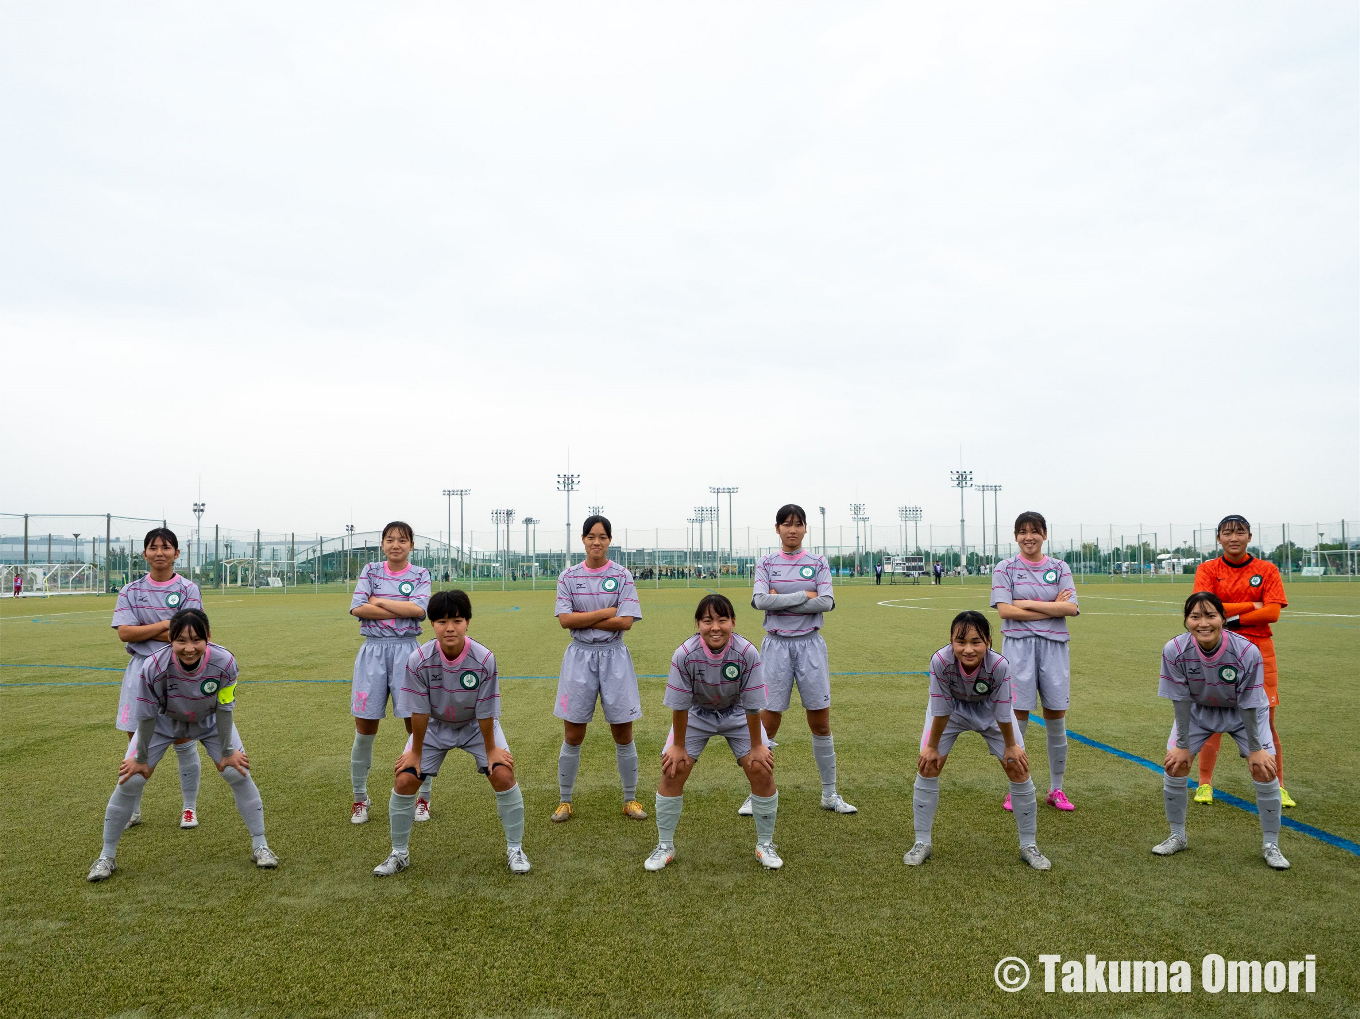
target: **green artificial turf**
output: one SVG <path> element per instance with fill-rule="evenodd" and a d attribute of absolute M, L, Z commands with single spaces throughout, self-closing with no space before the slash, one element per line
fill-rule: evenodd
<path fill-rule="evenodd" d="M 256 871 L 242 822 L 205 754 L 198 830 L 178 830 L 179 790 L 173 758 L 158 770 L 143 799 L 144 823 L 123 837 L 115 877 L 100 886 L 85 883 L 126 736 L 113 728 L 119 673 L 49 668 L 54 665 L 121 667 L 126 657 L 108 625 L 112 597 L 30 599 L 0 607 L 0 883 L 1 1016 L 668 1016 L 1353 1015 L 1360 984 L 1352 959 L 1360 907 L 1360 857 L 1287 829 L 1280 842 L 1294 869 L 1276 874 L 1263 865 L 1256 817 L 1226 804 L 1190 807 L 1190 852 L 1159 860 L 1148 849 L 1166 835 L 1159 778 L 1152 770 L 1072 741 L 1066 785 L 1075 814 L 1040 807 L 1039 843 L 1055 867 L 1042 875 L 1020 863 L 1003 774 L 978 737 L 961 737 L 944 774 L 931 862 L 915 870 L 900 863 L 911 842 L 910 793 L 927 689 L 923 672 L 956 610 L 985 607 L 985 584 L 962 586 L 843 586 L 824 633 L 835 678 L 832 717 L 843 793 L 861 812 L 843 817 L 821 811 L 808 727 L 795 707 L 778 735 L 779 842 L 786 868 L 764 873 L 755 859 L 752 821 L 734 815 L 747 788 L 725 745 L 711 742 L 687 788 L 674 865 L 655 875 L 642 870 L 656 827 L 623 819 L 609 731 L 599 715 L 585 742 L 572 822 L 551 826 L 561 725 L 550 713 L 565 635 L 552 617 L 552 592 L 477 590 L 472 635 L 495 651 L 502 677 L 503 721 L 524 790 L 531 875 L 509 874 L 492 792 L 465 755 L 452 754 L 433 788 L 433 821 L 414 830 L 411 870 L 383 881 L 369 873 L 388 851 L 385 799 L 405 730 L 389 718 L 376 740 L 371 823 L 350 825 L 348 681 L 359 637 L 343 593 L 206 592 L 214 639 L 234 651 L 243 670 L 236 715 L 262 795 L 278 872 Z M 1277 635 L 1287 787 L 1300 804 L 1286 815 L 1352 841 L 1360 840 L 1355 747 L 1360 740 L 1351 665 L 1360 655 L 1360 585 L 1295 583 Z M 1082 615 L 1073 622 L 1071 731 L 1159 762 L 1172 712 L 1156 695 L 1160 647 L 1178 631 L 1186 585 L 1081 584 Z M 1193 995 L 1043 994 L 1037 956 L 1191 961 Z M 1200 959 L 1207 952 L 1260 961 L 1318 957 L 1315 995 L 1210 995 L 1199 988 Z M 644 618 L 627 636 L 639 674 L 656 678 L 687 635 L 700 589 L 641 587 Z M 669 714 L 661 705 L 664 679 L 641 678 L 645 717 L 636 729 L 643 774 L 639 797 L 650 813 Z M 1021 956 L 1036 970 L 1033 984 L 1015 996 L 996 989 L 992 969 L 1003 956 Z M 1252 801 L 1252 783 L 1227 743 L 1215 786 Z M 1043 731 L 1032 725 L 1028 742 L 1041 800 L 1048 786 Z M 739 607 L 738 630 L 758 639 L 760 621 L 743 589 L 724 587 Z"/>

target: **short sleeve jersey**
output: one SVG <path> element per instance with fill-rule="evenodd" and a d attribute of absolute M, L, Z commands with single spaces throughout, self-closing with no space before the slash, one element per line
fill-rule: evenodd
<path fill-rule="evenodd" d="M 500 717 L 500 699 L 497 668 L 494 656 L 486 647 L 467 637 L 463 649 L 456 659 L 446 658 L 437 638 L 428 641 L 409 656 L 402 689 L 407 699 L 407 706 L 415 713 L 428 715 L 450 725 L 460 725 L 484 718 Z"/>
<path fill-rule="evenodd" d="M 1014 697 L 1010 679 L 1009 664 L 1003 656 L 989 649 L 975 671 L 967 674 L 958 662 L 951 644 L 942 648 L 932 657 L 929 670 L 929 713 L 933 716 L 952 715 L 960 704 L 975 708 L 990 708 L 997 722 L 1012 722 Z"/>
<path fill-rule="evenodd" d="M 1163 651 L 1158 693 L 1161 697 L 1176 701 L 1188 700 L 1205 707 L 1224 708 L 1269 708 L 1269 700 L 1263 685 L 1263 659 L 1260 651 L 1252 642 L 1233 632 L 1224 630 L 1219 646 L 1212 655 L 1206 654 L 1192 634 L 1183 632 L 1167 643 Z"/>
<path fill-rule="evenodd" d="M 196 584 L 174 573 L 168 581 L 156 582 L 148 575 L 128 583 L 120 589 L 110 627 L 149 625 L 167 620 L 182 609 L 202 609 L 200 590 Z M 158 639 L 129 643 L 124 644 L 129 655 L 149 656 L 169 646 L 167 642 Z"/>
<path fill-rule="evenodd" d="M 610 560 L 598 568 L 589 568 L 583 561 L 568 568 L 559 576 L 554 614 L 591 612 L 610 607 L 616 607 L 616 615 L 641 619 L 642 615 L 633 576 L 629 570 Z M 595 645 L 616 643 L 622 641 L 622 632 L 589 628 L 572 630 L 572 639 L 579 643 Z"/>
<path fill-rule="evenodd" d="M 802 549 L 791 556 L 781 550 L 759 559 L 754 570 L 753 595 L 812 592 L 818 597 L 833 595 L 830 569 L 825 558 Z M 767 632 L 781 636 L 801 636 L 818 630 L 823 626 L 824 618 L 823 613 L 798 613 L 767 611 L 764 616 L 763 626 Z"/>
<path fill-rule="evenodd" d="M 1032 563 L 1018 555 L 1001 561 L 993 570 L 990 603 L 992 607 L 1017 600 L 1055 601 L 1062 590 L 1072 590 L 1071 603 L 1077 604 L 1075 586 L 1069 566 L 1065 561 L 1046 555 L 1040 563 Z M 1071 640 L 1066 617 L 1051 617 L 1038 620 L 1002 620 L 1002 632 L 1005 637 L 1040 637 L 1061 642 Z"/>
<path fill-rule="evenodd" d="M 1249 556 L 1241 562 L 1233 563 L 1221 556 L 1200 564 L 1195 573 L 1194 591 L 1210 591 L 1217 595 L 1223 603 L 1255 603 L 1288 605 L 1281 576 L 1274 564 Z M 1243 626 L 1234 632 L 1254 642 L 1272 637 L 1272 630 L 1267 622 Z"/>
<path fill-rule="evenodd" d="M 428 570 L 409 564 L 401 573 L 392 573 L 384 560 L 367 564 L 360 573 L 351 603 L 351 610 L 367 603 L 370 595 L 385 599 L 411 602 L 426 610 L 431 596 L 431 584 Z M 422 631 L 419 618 L 393 618 L 373 620 L 360 619 L 360 633 L 366 637 L 419 637 Z"/>
<path fill-rule="evenodd" d="M 238 676 L 238 667 L 233 655 L 225 648 L 210 642 L 194 671 L 185 669 L 169 644 L 149 657 L 143 666 L 136 708 L 136 718 L 143 719 L 162 714 L 177 721 L 202 723 L 214 717 L 219 704 L 228 705 L 233 704 Z"/>
<path fill-rule="evenodd" d="M 673 654 L 663 704 L 673 710 L 697 709 L 724 713 L 736 705 L 751 713 L 767 707 L 767 692 L 758 651 L 753 644 L 734 632 L 725 647 L 720 652 L 712 652 L 698 633 L 683 643 Z"/>

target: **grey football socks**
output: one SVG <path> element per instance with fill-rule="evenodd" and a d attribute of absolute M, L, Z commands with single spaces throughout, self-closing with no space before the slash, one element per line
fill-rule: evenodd
<path fill-rule="evenodd" d="M 1014 817 L 1016 821 L 1019 835 L 1020 847 L 1035 845 L 1037 840 L 1037 805 L 1035 788 L 1031 778 L 1027 778 L 1023 783 L 1010 782 L 1010 790 Z"/>
<path fill-rule="evenodd" d="M 656 820 L 658 832 L 658 841 L 661 846 L 674 847 L 674 834 L 682 811 L 683 801 L 683 794 L 672 797 L 664 796 L 658 792 L 655 798 Z"/>
<path fill-rule="evenodd" d="M 508 790 L 496 792 L 497 811 L 504 829 L 508 848 L 517 848 L 522 845 L 524 828 L 524 804 L 521 790 L 517 783 Z M 409 839 L 410 826 L 408 823 L 407 834 Z"/>
<path fill-rule="evenodd" d="M 1049 761 L 1050 792 L 1062 789 L 1062 783 L 1066 768 L 1068 748 L 1065 727 L 1065 718 L 1045 719 L 1046 738 Z"/>
<path fill-rule="evenodd" d="M 913 790 L 913 818 L 915 833 L 915 840 L 930 845 L 932 840 L 932 828 L 939 801 L 939 777 L 925 778 L 918 774 L 915 779 Z"/>
<path fill-rule="evenodd" d="M 631 741 L 627 745 L 616 744 L 616 761 L 621 782 L 624 802 L 635 800 L 639 773 L 639 761 L 635 743 Z"/>
<path fill-rule="evenodd" d="M 418 799 L 423 799 L 429 804 L 433 778 L 433 774 L 424 778 L 417 794 Z"/>
<path fill-rule="evenodd" d="M 1015 727 L 1021 738 L 1022 743 L 1027 732 L 1027 728 L 1029 723 L 1029 714 L 1022 716 L 1017 713 L 1014 717 Z"/>
<path fill-rule="evenodd" d="M 822 736 L 813 734 L 812 739 L 814 759 L 819 772 L 823 796 L 835 795 L 837 778 L 836 769 L 836 757 L 834 747 L 833 736 L 829 734 Z"/>
<path fill-rule="evenodd" d="M 107 805 L 105 818 L 101 856 L 108 859 L 115 859 L 118 842 L 141 797 L 146 781 L 142 775 L 133 775 L 121 784 L 116 785 Z"/>
<path fill-rule="evenodd" d="M 257 787 L 249 775 L 229 766 L 223 770 L 221 774 L 231 787 L 237 808 L 252 838 L 252 848 L 258 849 L 266 846 L 262 800 Z"/>
<path fill-rule="evenodd" d="M 405 853 L 409 851 L 409 843 L 414 820 L 417 795 L 413 794 L 407 795 L 400 794 L 393 790 L 389 802 L 389 819 L 393 852 Z"/>
<path fill-rule="evenodd" d="M 1186 837 L 1185 827 L 1188 804 L 1188 776 L 1174 777 L 1164 773 L 1163 778 L 1163 791 L 1166 815 L 1172 834 Z M 1278 809 L 1279 802 L 1277 790 L 1276 804 Z"/>
<path fill-rule="evenodd" d="M 772 842 L 775 829 L 778 801 L 778 790 L 768 797 L 752 794 L 751 798 L 754 818 L 757 834 L 758 844 Z"/>
<path fill-rule="evenodd" d="M 1281 810 L 1282 806 L 1280 786 L 1277 779 L 1267 783 L 1254 782 L 1256 790 L 1256 800 L 1263 839 L 1263 845 L 1277 845 L 1281 826 Z"/>
<path fill-rule="evenodd" d="M 573 791 L 580 763 L 581 747 L 569 745 L 564 740 L 559 755 L 559 779 L 560 801 L 569 803 L 572 801 Z"/>
<path fill-rule="evenodd" d="M 354 802 L 368 802 L 367 779 L 371 768 L 375 736 L 356 733 L 351 753 L 351 772 Z"/>
<path fill-rule="evenodd" d="M 196 810 L 196 802 L 201 780 L 201 765 L 197 740 L 182 744 L 174 744 L 176 754 L 184 810 Z"/>

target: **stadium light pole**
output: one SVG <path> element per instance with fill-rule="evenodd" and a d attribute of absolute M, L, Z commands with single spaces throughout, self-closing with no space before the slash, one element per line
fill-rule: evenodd
<path fill-rule="evenodd" d="M 964 582 L 964 573 L 966 566 L 966 543 L 964 492 L 966 488 L 971 487 L 973 474 L 971 471 L 960 470 L 951 472 L 951 483 L 960 489 L 960 506 L 961 510 L 960 531 L 961 538 L 960 551 L 960 576 L 961 586 Z"/>
<path fill-rule="evenodd" d="M 348 538 L 348 542 L 349 550 L 346 559 L 346 584 L 349 583 L 355 528 L 353 524 L 346 524 L 345 528 Z"/>
<path fill-rule="evenodd" d="M 860 522 L 868 518 L 864 517 L 865 504 L 861 503 L 851 503 L 850 508 L 852 516 L 856 523 L 856 540 L 855 569 L 858 570 L 860 566 Z"/>
<path fill-rule="evenodd" d="M 202 556 L 201 529 L 201 519 L 207 505 L 202 502 L 195 502 L 193 505 L 193 512 L 196 518 L 196 542 L 198 546 L 198 561 L 201 574 Z"/>
<path fill-rule="evenodd" d="M 699 568 L 703 568 L 704 560 L 703 556 L 704 544 L 704 524 L 711 522 L 714 518 L 714 507 L 705 505 L 695 507 L 695 517 L 697 518 L 699 539 L 698 558 Z"/>
<path fill-rule="evenodd" d="M 716 497 L 726 493 L 729 498 L 729 561 L 734 561 L 733 521 L 732 516 L 732 496 L 739 491 L 739 486 L 710 486 L 709 489 Z M 720 503 L 720 499 L 715 498 L 715 503 Z"/>
<path fill-rule="evenodd" d="M 451 498 L 457 496 L 460 501 L 460 568 L 465 554 L 464 541 L 464 499 L 472 490 L 465 488 L 443 490 L 443 495 L 448 499 L 449 517 L 449 532 L 451 544 Z"/>
<path fill-rule="evenodd" d="M 818 507 L 821 516 L 823 535 L 823 540 L 822 553 L 823 557 L 827 557 L 827 542 L 826 519 L 826 509 L 823 505 Z"/>
<path fill-rule="evenodd" d="M 999 530 L 996 512 L 996 494 L 1001 490 L 1002 486 L 998 484 L 980 484 L 973 487 L 982 493 L 983 531 L 984 553 L 985 557 L 985 496 L 988 491 L 994 494 L 994 532 L 993 555 L 993 565 L 1000 560 L 999 551 Z"/>
<path fill-rule="evenodd" d="M 506 590 L 506 575 L 508 574 L 511 554 L 511 537 L 510 532 L 511 526 L 516 515 L 516 511 L 512 508 L 508 508 L 504 510 L 505 515 L 506 537 L 506 557 L 502 572 L 502 589 Z"/>
<path fill-rule="evenodd" d="M 599 515 L 603 516 L 604 506 L 599 504 L 595 504 L 587 506 L 588 514 L 591 515 Z"/>
<path fill-rule="evenodd" d="M 522 520 L 526 528 L 526 556 L 529 560 L 531 579 L 531 590 L 535 590 L 536 572 L 536 525 L 539 520 L 527 514 Z M 531 526 L 535 528 L 535 538 L 533 555 L 530 554 L 530 530 Z"/>
<path fill-rule="evenodd" d="M 569 565 L 571 534 L 570 494 L 578 488 L 580 474 L 562 474 L 558 473 L 557 478 L 557 491 L 566 493 L 566 543 L 564 549 L 564 569 Z"/>
<path fill-rule="evenodd" d="M 921 506 L 907 506 L 899 508 L 899 513 L 904 521 L 913 523 L 914 527 L 914 543 L 915 547 L 913 551 L 919 550 L 919 523 L 923 516 L 923 512 Z"/>

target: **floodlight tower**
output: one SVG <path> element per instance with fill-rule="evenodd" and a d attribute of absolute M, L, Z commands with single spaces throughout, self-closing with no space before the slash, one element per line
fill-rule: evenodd
<path fill-rule="evenodd" d="M 566 544 L 564 548 L 564 568 L 568 565 L 571 549 L 571 527 L 570 494 L 579 487 L 580 474 L 562 474 L 558 473 L 557 478 L 557 491 L 566 493 Z"/>
<path fill-rule="evenodd" d="M 201 518 L 204 513 L 206 508 L 206 504 L 202 502 L 195 502 L 193 505 L 193 512 L 196 518 L 196 542 L 198 546 L 198 564 L 201 573 L 202 561 L 201 524 Z"/>
<path fill-rule="evenodd" d="M 964 495 L 964 489 L 971 487 L 973 472 L 962 470 L 950 471 L 952 484 L 960 489 L 961 526 L 960 563 L 960 580 L 962 586 L 966 561 L 966 541 Z"/>
<path fill-rule="evenodd" d="M 999 529 L 996 508 L 996 494 L 1001 490 L 1002 486 L 998 484 L 980 484 L 973 487 L 982 493 L 983 531 L 984 557 L 985 555 L 985 493 L 990 492 L 994 494 L 994 528 L 993 563 L 999 561 Z"/>
<path fill-rule="evenodd" d="M 704 524 L 714 521 L 715 515 L 715 507 L 706 505 L 695 507 L 695 516 L 699 524 L 699 563 L 701 570 L 703 566 L 704 531 Z"/>
<path fill-rule="evenodd" d="M 827 556 L 826 509 L 823 505 L 818 507 L 821 517 L 823 536 L 823 541 L 822 552 L 823 558 Z"/>
<path fill-rule="evenodd" d="M 735 486 L 726 487 L 722 486 L 709 486 L 709 491 L 715 495 L 715 512 L 720 504 L 720 497 L 723 493 L 729 496 L 729 562 L 734 559 L 733 525 L 732 516 L 732 495 L 739 491 L 739 487 Z M 720 523 L 718 529 L 720 535 Z"/>
<path fill-rule="evenodd" d="M 460 542 L 459 546 L 460 562 L 460 574 L 464 551 L 464 499 L 472 490 L 465 488 L 443 490 L 443 494 L 448 500 L 448 526 L 449 542 L 451 548 L 451 501 L 454 496 L 458 497 L 460 501 Z"/>
<path fill-rule="evenodd" d="M 904 533 L 906 523 L 914 523 L 914 535 L 915 539 L 913 552 L 919 548 L 919 523 L 922 518 L 922 509 L 918 506 L 903 506 L 899 508 L 899 517 L 904 523 Z"/>
<path fill-rule="evenodd" d="M 591 515 L 598 515 L 603 516 L 604 506 L 599 504 L 595 504 L 587 506 L 588 514 Z"/>
<path fill-rule="evenodd" d="M 856 550 L 855 561 L 856 569 L 858 569 L 860 564 L 860 523 L 868 518 L 864 516 L 865 504 L 861 503 L 852 503 L 850 506 L 851 514 L 856 523 Z"/>

